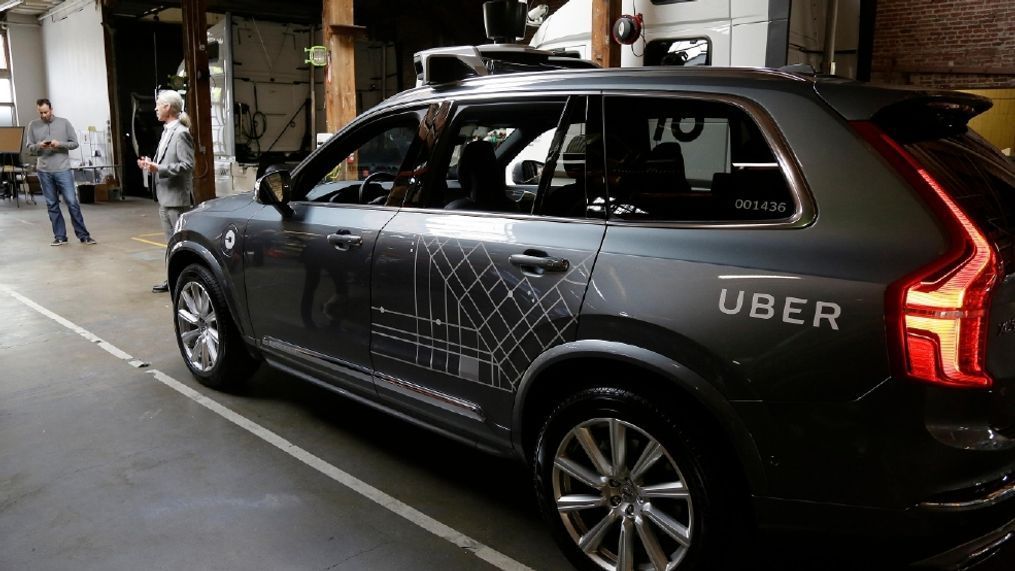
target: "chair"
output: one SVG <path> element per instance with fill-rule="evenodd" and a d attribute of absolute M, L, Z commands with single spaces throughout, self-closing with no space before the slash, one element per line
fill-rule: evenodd
<path fill-rule="evenodd" d="M 503 168 L 499 165 L 494 150 L 494 145 L 487 141 L 478 140 L 467 143 L 462 150 L 458 165 L 458 179 L 465 196 L 452 201 L 444 207 L 449 210 L 477 210 L 495 212 L 516 212 L 516 204 L 507 196 Z"/>

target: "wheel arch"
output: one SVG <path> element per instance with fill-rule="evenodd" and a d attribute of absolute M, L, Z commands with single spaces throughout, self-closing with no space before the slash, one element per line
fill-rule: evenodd
<path fill-rule="evenodd" d="M 193 264 L 201 265 L 211 272 L 217 281 L 221 284 L 227 306 L 235 324 L 240 329 L 241 335 L 247 338 L 252 338 L 250 326 L 246 313 L 240 311 L 240 304 L 236 297 L 236 290 L 235 283 L 230 274 L 224 271 L 220 264 L 211 251 L 199 243 L 187 240 L 183 240 L 173 244 L 167 256 L 167 276 L 170 292 L 174 292 L 178 278 L 185 268 Z"/>
<path fill-rule="evenodd" d="M 512 433 L 514 448 L 524 458 L 530 458 L 543 422 L 555 404 L 564 396 L 586 388 L 603 385 L 603 373 L 625 373 L 624 380 L 613 384 L 639 391 L 651 398 L 674 398 L 700 415 L 726 448 L 730 460 L 740 467 L 752 493 L 763 493 L 766 483 L 763 460 L 751 434 L 730 402 L 715 385 L 691 369 L 651 350 L 618 342 L 598 340 L 581 340 L 554 347 L 537 358 L 522 377 L 515 396 L 512 426 L 521 427 Z"/>

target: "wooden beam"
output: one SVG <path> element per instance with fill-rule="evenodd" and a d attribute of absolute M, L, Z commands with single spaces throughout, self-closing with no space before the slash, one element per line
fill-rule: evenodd
<path fill-rule="evenodd" d="M 108 96 L 110 104 L 110 124 L 108 130 L 108 134 L 112 143 L 112 157 L 108 157 L 112 164 L 120 165 L 113 170 L 121 190 L 125 187 L 123 172 L 125 156 L 122 148 L 120 107 L 117 95 L 120 89 L 118 76 L 115 43 L 115 29 L 112 23 L 112 16 L 108 7 L 103 6 L 101 12 L 104 42 L 106 58 Z"/>
<path fill-rule="evenodd" d="M 612 26 L 621 14 L 621 0 L 592 0 L 591 59 L 602 67 L 620 67 L 621 46 L 612 41 Z"/>
<path fill-rule="evenodd" d="M 193 192 L 195 205 L 215 197 L 214 162 L 214 150 L 211 133 L 211 111 L 209 66 L 207 48 L 207 20 L 206 16 L 207 0 L 183 0 L 182 7 L 185 64 L 188 81 L 187 98 L 187 111 L 191 121 L 190 131 L 195 143 L 194 187 Z"/>
<path fill-rule="evenodd" d="M 334 133 L 353 120 L 357 114 L 356 103 L 355 60 L 355 37 L 361 30 L 353 24 L 353 0 L 323 0 L 323 25 L 325 45 L 330 53 L 324 81 L 327 132 Z"/>

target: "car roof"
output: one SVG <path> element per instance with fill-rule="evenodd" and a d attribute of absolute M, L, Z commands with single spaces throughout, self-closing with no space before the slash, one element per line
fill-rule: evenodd
<path fill-rule="evenodd" d="M 989 99 L 959 92 L 892 86 L 881 86 L 840 78 L 798 73 L 777 69 L 761 68 L 696 66 L 690 67 L 660 67 L 574 69 L 513 73 L 473 77 L 450 83 L 421 86 L 396 94 L 367 113 L 372 114 L 388 108 L 416 102 L 481 95 L 522 95 L 530 93 L 620 93 L 647 92 L 747 94 L 756 90 L 788 92 L 807 97 L 818 97 L 848 120 L 870 120 L 879 110 L 910 100 L 930 100 L 953 101 L 972 106 L 980 113 L 991 105 Z"/>

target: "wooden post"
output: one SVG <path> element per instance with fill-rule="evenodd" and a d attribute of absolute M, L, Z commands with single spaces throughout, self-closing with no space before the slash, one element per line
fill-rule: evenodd
<path fill-rule="evenodd" d="M 123 175 L 125 155 L 122 149 L 120 107 L 118 98 L 119 86 L 115 45 L 115 28 L 112 23 L 112 13 L 108 6 L 103 5 L 101 11 L 107 71 L 107 84 L 110 107 L 110 121 L 108 132 L 112 146 L 112 156 L 107 158 L 115 165 L 120 165 L 113 168 L 117 183 L 121 191 L 125 190 L 125 179 Z"/>
<path fill-rule="evenodd" d="M 359 32 L 353 21 L 353 0 L 324 0 L 323 13 L 323 26 L 325 45 L 330 53 L 325 76 L 325 99 L 327 130 L 333 134 L 356 117 L 355 47 L 355 35 Z"/>
<path fill-rule="evenodd" d="M 182 7 L 184 42 L 184 55 L 188 82 L 187 97 L 187 112 L 191 120 L 190 131 L 195 143 L 194 187 L 193 192 L 195 204 L 214 198 L 216 194 L 215 190 L 214 151 L 211 133 L 211 111 L 209 66 L 207 48 L 207 21 L 206 16 L 207 0 L 183 0 Z"/>
<path fill-rule="evenodd" d="M 591 59 L 602 67 L 620 67 L 621 46 L 612 41 L 612 26 L 621 14 L 621 0 L 592 0 Z"/>

